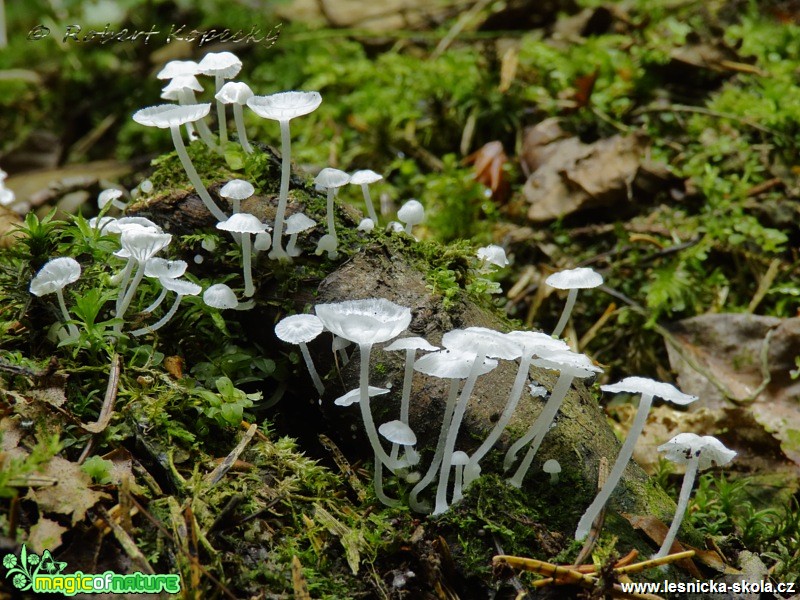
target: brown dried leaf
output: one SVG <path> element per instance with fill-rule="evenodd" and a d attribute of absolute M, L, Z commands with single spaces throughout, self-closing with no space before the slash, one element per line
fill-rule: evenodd
<path fill-rule="evenodd" d="M 56 456 L 46 466 L 43 475 L 54 478 L 57 482 L 56 486 L 37 490 L 29 490 L 27 497 L 37 503 L 41 511 L 67 515 L 71 515 L 73 525 L 84 519 L 87 510 L 101 500 L 111 498 L 108 494 L 90 489 L 91 479 L 77 464 Z"/>
<path fill-rule="evenodd" d="M 31 390 L 26 394 L 32 399 L 46 403 L 56 407 L 60 407 L 67 401 L 65 391 L 67 376 L 62 374 L 54 374 L 44 380 L 41 386 Z"/>
<path fill-rule="evenodd" d="M 506 200 L 510 191 L 510 187 L 504 176 L 503 166 L 508 162 L 508 157 L 505 153 L 502 143 L 498 141 L 493 141 L 488 143 L 464 159 L 465 164 L 474 164 L 474 168 L 476 179 L 492 191 L 492 196 L 495 200 L 502 201 Z"/>
<path fill-rule="evenodd" d="M 654 542 L 660 546 L 664 541 L 669 529 L 669 527 L 656 517 L 649 515 L 641 516 L 622 513 L 622 516 L 636 529 L 640 529 Z M 700 579 L 702 575 L 692 560 L 688 559 L 684 559 L 675 563 L 690 573 L 694 577 Z M 670 549 L 671 554 L 677 553 L 692 549 L 675 540 Z"/>
<path fill-rule="evenodd" d="M 164 368 L 171 376 L 177 380 L 181 379 L 183 376 L 184 359 L 179 356 L 169 356 L 164 359 Z"/>
<path fill-rule="evenodd" d="M 31 527 L 27 543 L 35 553 L 40 554 L 45 550 L 53 551 L 61 545 L 62 541 L 62 534 L 69 530 L 56 522 L 42 516 L 37 523 Z"/>

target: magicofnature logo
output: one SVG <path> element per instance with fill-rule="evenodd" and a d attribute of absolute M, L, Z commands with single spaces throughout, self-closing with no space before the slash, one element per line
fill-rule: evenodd
<path fill-rule="evenodd" d="M 180 592 L 180 575 L 160 574 L 149 574 L 138 572 L 130 574 L 119 574 L 112 571 L 106 571 L 101 574 L 90 574 L 79 571 L 68 574 L 62 573 L 68 563 L 56 561 L 49 550 L 45 550 L 41 556 L 28 551 L 26 545 L 23 545 L 19 556 L 11 553 L 5 555 L 2 560 L 3 566 L 7 569 L 6 578 L 10 577 L 13 586 L 22 592 L 29 591 L 37 593 L 59 593 L 70 597 L 80 593 L 163 593 L 176 594 Z"/>

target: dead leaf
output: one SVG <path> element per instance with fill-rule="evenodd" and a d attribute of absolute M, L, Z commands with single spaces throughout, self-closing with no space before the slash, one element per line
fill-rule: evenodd
<path fill-rule="evenodd" d="M 508 161 L 508 157 L 505 153 L 502 143 L 498 141 L 493 141 L 487 143 L 475 152 L 471 154 L 464 159 L 465 164 L 474 164 L 475 179 L 491 190 L 493 199 L 502 202 L 508 199 L 510 192 L 510 185 L 504 176 L 503 167 Z"/>
<path fill-rule="evenodd" d="M 62 374 L 53 374 L 42 382 L 41 386 L 31 390 L 26 394 L 32 399 L 46 403 L 58 408 L 62 406 L 66 401 L 65 389 L 67 376 Z"/>
<path fill-rule="evenodd" d="M 295 600 L 311 600 L 307 582 L 302 570 L 302 564 L 295 554 L 292 559 L 292 580 L 295 597 Z"/>
<path fill-rule="evenodd" d="M 41 511 L 67 515 L 71 515 L 73 525 L 84 519 L 86 512 L 101 500 L 111 498 L 108 494 L 90 489 L 91 477 L 82 470 L 80 466 L 63 458 L 56 456 L 46 466 L 43 475 L 54 478 L 57 482 L 56 486 L 37 490 L 29 490 L 27 497 L 37 503 Z"/>
<path fill-rule="evenodd" d="M 171 376 L 177 380 L 181 379 L 183 376 L 184 359 L 179 356 L 169 356 L 164 359 L 164 368 Z"/>
<path fill-rule="evenodd" d="M 640 516 L 626 513 L 622 513 L 623 518 L 627 519 L 633 528 L 642 530 L 649 538 L 659 546 L 663 543 L 669 529 L 661 520 L 651 515 Z M 684 559 L 675 563 L 691 574 L 691 576 L 700 579 L 702 575 L 695 564 L 691 559 Z M 675 540 L 668 553 L 673 554 L 692 549 Z"/>
<path fill-rule="evenodd" d="M 62 534 L 69 530 L 56 522 L 42 516 L 37 523 L 31 527 L 27 543 L 34 552 L 40 554 L 45 550 L 53 551 L 62 545 Z"/>

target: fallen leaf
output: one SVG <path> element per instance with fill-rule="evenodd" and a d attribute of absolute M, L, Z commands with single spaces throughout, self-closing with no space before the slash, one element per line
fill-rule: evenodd
<path fill-rule="evenodd" d="M 641 516 L 622 513 L 623 518 L 627 519 L 633 528 L 642 530 L 649 538 L 659 546 L 663 543 L 669 529 L 660 519 L 650 515 Z M 690 573 L 692 577 L 699 578 L 703 576 L 691 559 L 684 559 L 675 563 Z M 672 544 L 669 553 L 672 554 L 677 553 L 692 549 L 676 540 Z"/>
<path fill-rule="evenodd" d="M 111 498 L 108 494 L 90 489 L 91 477 L 81 470 L 81 466 L 57 456 L 47 463 L 43 475 L 54 478 L 57 482 L 55 486 L 37 490 L 29 490 L 27 497 L 37 503 L 41 512 L 49 512 L 71 516 L 73 525 L 84 519 L 87 511 L 101 500 Z"/>
<path fill-rule="evenodd" d="M 169 356 L 164 359 L 163 365 L 165 369 L 171 376 L 177 380 L 181 379 L 183 376 L 184 359 L 179 356 Z"/>
<path fill-rule="evenodd" d="M 505 153 L 502 143 L 498 141 L 493 141 L 488 143 L 464 159 L 465 164 L 474 164 L 475 179 L 490 189 L 495 200 L 502 202 L 508 199 L 510 192 L 510 185 L 504 176 L 503 167 L 508 161 L 508 157 Z"/>
<path fill-rule="evenodd" d="M 46 403 L 58 408 L 62 406 L 66 401 L 65 389 L 67 376 L 62 374 L 55 374 L 47 377 L 41 386 L 30 390 L 27 394 L 32 399 Z"/>
<path fill-rule="evenodd" d="M 293 588 L 296 600 L 311 600 L 307 582 L 302 570 L 302 565 L 296 554 L 292 558 L 292 576 Z"/>
<path fill-rule="evenodd" d="M 37 523 L 31 527 L 27 543 L 35 553 L 40 554 L 45 550 L 54 551 L 62 544 L 62 534 L 69 530 L 58 523 L 42 516 Z"/>

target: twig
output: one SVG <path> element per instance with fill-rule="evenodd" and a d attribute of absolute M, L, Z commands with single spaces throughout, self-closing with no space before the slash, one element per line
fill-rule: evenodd
<path fill-rule="evenodd" d="M 448 32 L 441 40 L 431 54 L 430 59 L 434 60 L 441 56 L 447 49 L 450 45 L 477 16 L 483 10 L 490 4 L 492 0 L 478 0 L 473 6 L 462 14 Z"/>
<path fill-rule="evenodd" d="M 716 111 L 702 107 L 677 104 L 667 106 L 660 106 L 642 107 L 633 111 L 631 115 L 640 115 L 648 113 L 673 112 L 693 113 L 716 118 L 731 120 L 748 126 L 761 132 L 780 137 L 786 137 L 786 134 L 774 130 L 747 119 L 731 113 L 725 113 Z"/>
<path fill-rule="evenodd" d="M 237 445 L 217 467 L 204 478 L 204 483 L 211 487 L 218 483 L 227 472 L 233 465 L 255 435 L 257 428 L 257 424 L 251 424 L 241 441 Z"/>
<path fill-rule="evenodd" d="M 142 571 L 149 574 L 154 574 L 154 570 L 133 539 L 129 535 L 108 513 L 104 507 L 100 506 L 99 510 L 104 519 L 111 529 L 115 537 L 131 559 L 138 564 Z"/>
<path fill-rule="evenodd" d="M 600 532 L 602 528 L 606 512 L 605 505 L 592 524 L 589 534 L 579 554 L 574 563 L 573 567 L 576 568 L 583 564 L 590 555 L 599 537 Z M 606 457 L 601 457 L 598 469 L 598 482 L 597 487 L 599 493 L 605 485 L 608 475 L 608 461 Z"/>
<path fill-rule="evenodd" d="M 757 289 L 749 304 L 746 312 L 752 314 L 763 299 L 777 276 L 781 263 L 780 259 L 775 258 L 771 262 L 766 272 L 760 281 Z"/>
<path fill-rule="evenodd" d="M 82 426 L 87 432 L 96 434 L 103 432 L 110 422 L 118 390 L 121 367 L 120 355 L 115 353 L 112 359 L 108 382 L 106 392 L 101 410 L 98 419 L 95 423 L 85 424 Z"/>

